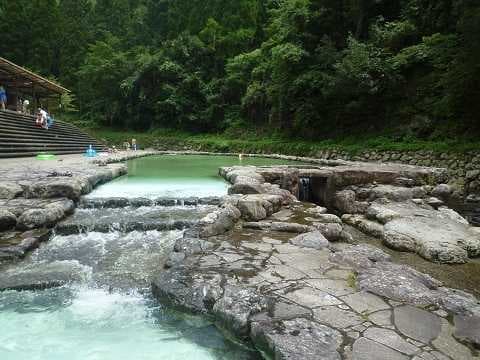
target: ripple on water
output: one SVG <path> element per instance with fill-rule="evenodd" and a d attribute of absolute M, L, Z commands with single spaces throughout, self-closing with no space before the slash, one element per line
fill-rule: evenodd
<path fill-rule="evenodd" d="M 36 359 L 40 360 L 73 359 L 91 360 L 154 359 L 193 359 L 197 360 L 226 359 L 253 359 L 254 355 L 227 342 L 209 323 L 202 321 L 188 322 L 165 312 L 149 299 L 135 292 L 129 293 L 111 292 L 104 289 L 79 286 L 72 286 L 35 292 L 5 292 L 0 295 L 0 323 L 2 327 L 0 334 L 0 359 L 5 360 Z M 204 333 L 208 333 L 209 341 L 204 341 Z"/>
<path fill-rule="evenodd" d="M 0 292 L 0 360 L 7 360 L 77 360 L 148 360 L 152 359 L 191 360 L 211 360 L 216 359 L 249 360 L 258 358 L 256 353 L 233 344 L 224 338 L 212 324 L 198 318 L 185 318 L 160 306 L 147 295 L 150 277 L 162 267 L 162 262 L 178 237 L 183 236 L 181 231 L 150 231 L 125 233 L 115 232 L 105 234 L 99 233 L 65 236 L 56 236 L 50 241 L 45 243 L 23 262 L 12 266 L 5 271 L 40 277 L 43 272 L 56 272 L 66 266 L 85 270 L 88 276 L 76 277 L 73 282 L 66 286 L 38 291 L 12 291 Z"/>

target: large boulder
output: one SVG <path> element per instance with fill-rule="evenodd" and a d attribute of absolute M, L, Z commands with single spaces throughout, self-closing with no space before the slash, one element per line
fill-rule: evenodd
<path fill-rule="evenodd" d="M 238 208 L 242 214 L 242 218 L 248 221 L 257 221 L 265 219 L 268 215 L 266 207 L 263 205 L 267 203 L 261 199 L 257 198 L 248 197 L 239 201 Z"/>
<path fill-rule="evenodd" d="M 312 226 L 319 231 L 327 240 L 332 242 L 345 240 L 345 241 L 349 242 L 349 239 L 345 238 L 345 233 L 341 224 L 337 223 L 328 223 L 314 222 Z"/>
<path fill-rule="evenodd" d="M 346 214 L 342 216 L 342 221 L 347 224 L 348 224 L 357 228 L 364 233 L 370 235 L 374 237 L 381 238 L 383 237 L 384 229 L 382 225 L 377 222 L 368 219 L 362 215 Z"/>
<path fill-rule="evenodd" d="M 372 201 L 379 198 L 385 198 L 394 201 L 403 201 L 411 199 L 414 197 L 414 192 L 412 188 L 402 187 L 390 185 L 378 185 L 371 189 L 369 198 L 371 202 Z"/>
<path fill-rule="evenodd" d="M 28 230 L 45 227 L 51 227 L 68 215 L 72 213 L 75 206 L 72 200 L 65 199 L 61 199 L 47 204 L 43 208 L 31 209 L 24 212 L 18 219 L 17 224 L 17 228 L 21 230 Z"/>
<path fill-rule="evenodd" d="M 206 238 L 218 235 L 223 234 L 232 229 L 235 224 L 239 219 L 241 215 L 240 211 L 235 207 L 228 203 L 221 208 L 216 211 L 209 214 L 202 219 L 199 224 L 200 228 L 199 234 L 201 238 Z"/>
<path fill-rule="evenodd" d="M 23 188 L 19 185 L 15 183 L 9 182 L 0 182 L 0 199 L 13 199 L 19 196 L 23 193 Z"/>
<path fill-rule="evenodd" d="M 263 297 L 254 288 L 246 288 L 229 285 L 225 287 L 223 295 L 213 306 L 213 313 L 215 316 L 216 324 L 223 329 L 228 331 L 238 337 L 244 339 L 248 338 L 250 331 L 250 317 L 257 313 L 261 312 L 266 306 L 266 302 Z"/>
<path fill-rule="evenodd" d="M 45 209 L 31 209 L 24 212 L 18 219 L 17 228 L 21 230 L 29 230 L 37 228 L 45 227 L 47 224 L 47 215 Z"/>
<path fill-rule="evenodd" d="M 453 188 L 450 185 L 446 184 L 439 184 L 431 191 L 432 196 L 436 197 L 443 200 L 448 200 L 451 196 L 453 192 Z"/>
<path fill-rule="evenodd" d="M 9 211 L 0 209 L 0 231 L 10 230 L 11 229 L 15 227 L 17 222 L 17 219 L 15 215 Z"/>
<path fill-rule="evenodd" d="M 29 231 L 21 233 L 15 232 L 3 233 L 0 237 L 0 243 L 3 239 L 10 245 L 0 247 L 0 260 L 12 260 L 25 257 L 28 252 L 38 247 L 41 242 L 46 241 L 50 238 L 51 232 L 50 230 L 40 229 L 42 230 L 37 230 Z"/>
<path fill-rule="evenodd" d="M 92 186 L 87 178 L 79 177 L 73 177 L 71 178 L 61 178 L 53 180 L 44 180 L 29 184 L 25 191 L 25 196 L 28 198 L 57 198 L 62 197 L 74 200 L 79 200 L 80 196 L 90 191 Z"/>
<path fill-rule="evenodd" d="M 385 225 L 385 228 L 383 240 L 386 245 L 398 250 L 417 252 L 423 257 L 431 261 L 443 263 L 463 263 L 467 262 L 469 256 L 478 256 L 480 253 L 480 235 L 470 230 L 468 226 L 453 220 L 447 217 L 440 216 L 432 211 L 429 216 L 408 216 L 392 220 Z"/>
<path fill-rule="evenodd" d="M 343 213 L 356 214 L 361 214 L 365 213 L 368 207 L 368 203 L 364 202 L 356 201 L 356 193 L 352 190 L 341 190 L 343 191 L 336 192 L 334 196 L 334 205 L 339 211 Z"/>
<path fill-rule="evenodd" d="M 177 267 L 162 272 L 152 281 L 152 288 L 154 296 L 161 301 L 173 307 L 183 311 L 206 314 L 210 313 L 213 309 L 214 304 L 222 297 L 223 293 L 222 283 L 224 282 L 223 276 L 216 271 L 212 271 L 196 272 L 184 267 Z"/>
<path fill-rule="evenodd" d="M 261 194 L 256 195 L 247 195 L 239 199 L 237 206 L 241 213 L 242 218 L 248 221 L 257 221 L 262 220 L 266 218 L 275 212 L 279 211 L 281 207 L 283 200 L 281 196 L 277 195 Z"/>
<path fill-rule="evenodd" d="M 264 192 L 265 192 L 265 190 L 263 186 L 257 182 L 240 182 L 242 183 L 237 183 L 231 186 L 228 191 L 228 194 L 260 194 Z"/>
<path fill-rule="evenodd" d="M 310 232 L 298 235 L 290 240 L 290 243 L 297 246 L 307 248 L 311 248 L 319 250 L 328 247 L 330 244 L 328 240 L 323 236 L 321 232 L 317 231 L 312 231 L 314 232 Z"/>

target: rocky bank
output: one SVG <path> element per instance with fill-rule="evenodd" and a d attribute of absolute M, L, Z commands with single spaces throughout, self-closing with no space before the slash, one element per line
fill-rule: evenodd
<path fill-rule="evenodd" d="M 250 342 L 269 359 L 455 359 L 478 359 L 480 312 L 480 303 L 473 295 L 446 287 L 439 281 L 410 267 L 393 263 L 389 255 L 377 248 L 364 244 L 356 245 L 344 223 L 353 224 L 362 230 L 382 237 L 404 239 L 411 237 L 410 247 L 404 246 L 402 250 L 415 251 L 433 261 L 453 262 L 467 260 L 468 256 L 478 256 L 479 235 L 457 214 L 444 206 L 440 199 L 431 198 L 442 189 L 433 185 L 442 179 L 442 171 L 437 169 L 387 166 L 382 168 L 359 164 L 353 166 L 349 164 L 332 167 L 244 167 L 222 168 L 219 173 L 233 184 L 219 209 L 208 215 L 176 242 L 174 251 L 167 262 L 167 269 L 159 274 L 152 285 L 155 297 L 180 309 L 211 316 L 219 326 L 236 337 Z M 315 190 L 338 214 L 329 214 L 326 208 L 299 203 L 294 196 L 299 194 L 302 176 L 321 178 L 321 188 Z M 426 234 L 429 226 L 439 228 L 423 251 L 412 244 Z M 402 231 L 410 228 L 405 222 L 416 228 L 418 218 L 428 220 L 417 236 Z M 453 240 L 456 230 L 472 236 L 468 241 Z M 447 248 L 432 255 L 438 233 L 442 233 L 439 248 Z"/>

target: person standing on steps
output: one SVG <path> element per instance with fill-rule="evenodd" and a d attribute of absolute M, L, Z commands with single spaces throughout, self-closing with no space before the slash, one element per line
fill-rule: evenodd
<path fill-rule="evenodd" d="M 25 99 L 22 104 L 22 110 L 23 114 L 28 114 L 29 111 L 28 108 L 30 104 L 29 100 Z"/>
<path fill-rule="evenodd" d="M 5 110 L 6 108 L 7 100 L 7 96 L 5 88 L 1 85 L 0 86 L 0 108 L 1 110 Z"/>
<path fill-rule="evenodd" d="M 37 126 L 41 127 L 45 127 L 47 120 L 47 112 L 41 108 L 38 108 L 38 110 L 36 122 Z"/>

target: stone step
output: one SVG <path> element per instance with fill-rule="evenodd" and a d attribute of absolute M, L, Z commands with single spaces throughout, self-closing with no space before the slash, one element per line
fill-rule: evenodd
<path fill-rule="evenodd" d="M 13 139 L 30 139 L 38 141 L 52 141 L 60 139 L 76 141 L 81 140 L 93 140 L 86 136 L 81 136 L 73 134 L 59 134 L 55 132 L 51 131 L 49 132 L 47 131 L 40 133 L 27 132 L 14 130 L 0 129 L 0 137 L 4 138 Z"/>
<path fill-rule="evenodd" d="M 3 131 L 11 133 L 38 134 L 49 134 L 49 132 L 42 128 L 35 125 L 33 126 L 25 126 L 22 124 L 17 124 L 13 125 L 13 124 L 2 123 L 0 126 Z M 54 125 L 49 129 L 54 131 L 58 134 L 62 134 L 67 135 L 72 134 L 76 136 L 89 137 L 89 135 L 74 129 L 69 129 L 61 128 L 55 125 Z"/>
<path fill-rule="evenodd" d="M 29 125 L 35 125 L 36 119 L 37 118 L 32 116 L 26 117 L 22 117 L 17 114 L 9 114 L 1 113 L 0 117 L 2 117 L 3 123 L 8 123 L 16 125 L 16 124 Z M 73 125 L 65 122 L 55 120 L 54 123 L 57 127 L 62 128 L 74 129 L 77 128 Z"/>
<path fill-rule="evenodd" d="M 55 153 L 66 150 L 71 151 L 77 151 L 77 153 L 85 152 L 86 148 L 83 146 L 61 146 L 51 145 L 45 144 L 47 145 L 41 145 L 17 146 L 19 147 L 13 146 L 0 146 L 0 153 L 16 153 L 20 151 L 25 152 L 31 152 L 35 153 L 47 151 L 51 153 Z"/>
<path fill-rule="evenodd" d="M 223 198 L 218 197 L 214 197 L 198 198 L 194 197 L 186 198 L 158 198 L 154 199 L 142 198 L 126 198 L 122 197 L 102 198 L 90 198 L 82 198 L 79 204 L 79 208 L 88 209 L 109 209 L 131 207 L 131 208 L 148 207 L 156 206 L 163 207 L 186 206 L 196 206 L 207 205 L 216 206 L 220 204 Z"/>
<path fill-rule="evenodd" d="M 36 145 L 40 146 L 49 145 L 63 145 L 70 146 L 75 145 L 80 146 L 99 145 L 94 142 L 84 139 L 65 139 L 61 138 L 51 139 L 39 139 L 35 138 L 29 139 L 19 139 L 14 137 L 10 137 L 0 136 L 0 144 L 8 144 L 8 146 L 25 146 Z"/>
<path fill-rule="evenodd" d="M 153 207 L 135 208 L 116 208 L 94 209 L 78 209 L 73 216 L 58 224 L 55 230 L 57 234 L 63 235 L 67 235 L 91 232 L 100 232 L 104 233 L 114 231 L 128 232 L 137 231 L 147 231 L 156 230 L 160 231 L 169 230 L 180 230 L 189 228 L 194 226 L 206 215 L 214 211 L 217 207 L 213 206 L 179 207 L 171 207 L 151 206 Z"/>
<path fill-rule="evenodd" d="M 20 145 L 31 144 L 64 144 L 91 144 L 93 145 L 91 140 L 82 138 L 69 138 L 65 139 L 64 137 L 60 137 L 48 139 L 40 138 L 19 138 L 12 136 L 2 136 L 0 133 L 0 144 L 8 143 L 10 145 L 16 144 Z"/>
<path fill-rule="evenodd" d="M 105 147 L 96 140 L 73 125 L 59 121 L 55 121 L 54 125 L 48 130 L 37 127 L 35 123 L 35 117 L 16 113 L 9 111 L 0 111 L 0 158 L 5 158 L 34 156 L 41 152 L 47 151 L 53 154 L 67 154 L 82 153 L 91 145 L 95 150 L 100 151 L 105 150 Z"/>
<path fill-rule="evenodd" d="M 29 152 L 17 151 L 19 152 L 3 153 L 0 152 L 0 158 L 11 158 L 30 157 L 34 157 L 40 153 L 38 152 Z M 55 151 L 55 155 L 61 155 L 78 154 L 83 152 L 85 150 L 63 150 L 61 151 Z"/>
<path fill-rule="evenodd" d="M 195 226 L 198 222 L 198 220 L 171 220 L 167 221 L 158 220 L 154 221 L 130 221 L 122 223 L 107 223 L 101 222 L 92 224 L 88 224 L 68 222 L 57 224 L 56 233 L 60 235 L 67 235 L 80 234 L 90 232 L 108 233 L 114 231 L 126 232 L 141 231 L 140 232 L 158 230 L 156 231 L 183 230 Z"/>
<path fill-rule="evenodd" d="M 48 131 L 42 128 L 35 125 L 35 124 L 31 125 L 21 124 L 12 124 L 6 123 L 0 118 L 2 122 L 0 125 L 1 129 L 4 129 L 5 131 L 9 130 L 10 132 L 21 131 L 25 133 L 34 134 L 44 134 L 49 132 L 54 132 L 57 134 L 69 135 L 73 135 L 83 137 L 89 137 L 89 136 L 74 129 L 71 129 L 59 127 L 54 124 Z"/>
<path fill-rule="evenodd" d="M 2 123 L 6 123 L 14 125 L 31 126 L 35 126 L 36 118 L 37 117 L 13 113 L 0 112 L 0 116 L 2 119 Z M 60 129 L 64 129 L 78 131 L 79 129 L 75 126 L 71 124 L 57 120 L 54 121 L 54 126 Z"/>

